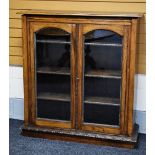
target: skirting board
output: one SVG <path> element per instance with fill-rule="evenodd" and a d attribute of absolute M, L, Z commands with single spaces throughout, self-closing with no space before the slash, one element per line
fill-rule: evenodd
<path fill-rule="evenodd" d="M 9 101 L 9 118 L 21 120 L 24 120 L 24 101 L 23 99 L 15 98 L 10 98 Z M 144 111 L 135 110 L 135 118 L 136 122 L 139 126 L 139 132 L 142 133 L 146 133 L 146 112 Z"/>

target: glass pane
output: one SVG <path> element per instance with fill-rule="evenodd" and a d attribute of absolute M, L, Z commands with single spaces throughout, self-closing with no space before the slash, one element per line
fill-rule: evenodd
<path fill-rule="evenodd" d="M 118 125 L 119 123 L 119 116 L 118 118 L 119 112 L 119 107 L 117 106 L 104 105 L 98 104 L 88 104 L 86 103 L 84 107 L 85 114 L 84 117 L 85 122 L 91 123 L 94 122 L 98 124 L 107 124 Z"/>
<path fill-rule="evenodd" d="M 69 102 L 59 101 L 52 101 L 39 99 L 38 102 L 38 107 L 37 116 L 40 118 L 50 119 L 63 120 L 69 120 L 70 118 L 70 108 L 69 104 L 70 106 Z"/>
<path fill-rule="evenodd" d="M 51 74 L 38 74 L 37 77 L 37 94 L 39 95 L 41 93 L 47 92 L 51 93 L 55 93 L 62 94 L 70 95 L 70 76 L 57 75 Z"/>
<path fill-rule="evenodd" d="M 85 84 L 84 82 L 85 90 L 85 94 L 86 98 L 88 96 L 100 97 L 113 98 L 118 98 L 119 100 L 120 96 L 120 89 L 121 79 L 116 79 L 104 78 L 106 79 L 102 78 L 97 78 L 85 77 Z"/>
<path fill-rule="evenodd" d="M 94 30 L 84 35 L 84 122 L 89 123 L 93 123 L 111 125 L 119 125 L 120 112 L 120 106 L 121 86 L 121 82 L 122 50 L 122 40 L 123 38 L 119 35 L 111 31 L 103 30 Z"/>
<path fill-rule="evenodd" d="M 36 33 L 35 32 L 36 58 L 36 81 L 37 99 L 36 97 L 37 105 L 37 117 L 39 118 L 48 119 L 52 119 L 70 121 L 70 86 L 71 88 L 70 81 L 70 35 L 69 33 L 57 28 L 47 28 L 41 30 Z"/>

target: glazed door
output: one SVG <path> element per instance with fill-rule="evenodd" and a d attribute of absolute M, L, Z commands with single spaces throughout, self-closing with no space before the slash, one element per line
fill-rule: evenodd
<path fill-rule="evenodd" d="M 100 132 L 116 134 L 125 133 L 125 97 L 126 83 L 127 59 L 129 28 L 121 25 L 109 24 L 111 25 L 92 25 L 86 24 L 80 26 L 79 31 L 79 40 L 78 61 L 79 65 L 78 72 L 78 84 L 79 114 L 78 123 L 79 129 Z"/>
<path fill-rule="evenodd" d="M 55 127 L 62 128 L 74 128 L 75 120 L 74 116 L 75 102 L 75 70 L 75 51 L 74 47 L 75 41 L 75 25 L 67 24 L 56 23 L 30 22 L 30 49 L 31 61 L 31 80 L 30 82 L 32 90 L 32 104 L 32 120 L 33 124 L 41 126 Z"/>

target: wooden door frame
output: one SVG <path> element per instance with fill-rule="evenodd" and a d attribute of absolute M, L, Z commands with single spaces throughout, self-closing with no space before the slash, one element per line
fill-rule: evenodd
<path fill-rule="evenodd" d="M 85 24 L 81 24 L 79 28 L 78 39 L 78 64 L 78 100 L 79 104 L 78 109 L 78 129 L 90 131 L 102 132 L 110 134 L 126 134 L 126 128 L 125 130 L 126 124 L 126 118 L 125 114 L 127 111 L 126 96 L 127 82 L 127 68 L 128 62 L 127 64 L 128 58 L 128 49 L 130 40 L 129 36 L 130 32 L 130 26 L 124 25 L 114 25 L 110 23 L 110 24 L 105 25 Z M 83 123 L 83 91 L 84 93 L 83 86 L 83 81 L 84 83 L 83 74 L 83 68 L 84 64 L 83 62 L 84 58 L 83 45 L 83 34 L 84 34 L 93 30 L 95 30 L 96 29 L 103 29 L 110 30 L 117 33 L 122 36 L 123 36 L 123 41 L 122 60 L 122 73 L 121 88 L 122 92 L 120 110 L 120 128 L 109 125 L 97 125 L 89 123 Z"/>
<path fill-rule="evenodd" d="M 75 109 L 75 71 L 76 67 L 75 52 L 75 43 L 76 35 L 75 33 L 76 29 L 75 24 L 69 24 L 46 22 L 38 22 L 32 21 L 34 22 L 26 21 L 26 16 L 23 16 L 23 26 L 24 55 L 24 69 L 24 95 L 25 95 L 24 99 L 24 103 L 25 107 L 24 108 L 24 116 L 25 124 L 30 124 L 38 126 L 54 127 L 63 128 L 75 128 L 75 117 L 74 113 Z M 62 121 L 41 119 L 37 119 L 36 116 L 36 97 L 35 91 L 36 93 L 35 86 L 35 52 L 34 37 L 34 33 L 43 28 L 47 28 L 52 27 L 59 28 L 68 32 L 71 34 L 71 57 L 70 59 L 72 64 L 70 70 L 71 68 L 71 103 L 70 101 L 71 107 L 71 121 Z"/>
<path fill-rule="evenodd" d="M 127 121 L 126 126 L 126 133 L 131 137 L 134 132 L 134 125 L 135 121 L 134 108 L 134 85 L 136 62 L 136 51 L 137 35 L 137 31 L 139 19 L 135 18 L 133 18 L 132 20 L 131 18 L 130 34 L 129 39 L 129 44 L 130 44 L 128 48 L 129 50 L 128 59 L 128 70 L 127 74 L 128 80 L 127 97 L 126 99 L 127 101 L 127 106 L 126 111 L 127 115 L 126 117 Z"/>

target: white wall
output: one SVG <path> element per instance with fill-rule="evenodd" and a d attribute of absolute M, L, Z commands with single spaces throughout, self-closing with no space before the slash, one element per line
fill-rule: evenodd
<path fill-rule="evenodd" d="M 134 109 L 137 110 L 142 111 L 146 111 L 146 75 L 141 74 L 137 74 L 135 77 L 135 88 L 134 103 Z"/>
<path fill-rule="evenodd" d="M 23 100 L 24 96 L 23 89 L 23 67 L 10 66 L 9 69 L 10 74 L 9 77 L 9 93 L 10 103 L 9 101 L 10 118 L 18 119 L 23 120 L 24 116 L 24 104 Z M 134 108 L 136 112 L 136 121 L 140 126 L 140 131 L 141 133 L 145 133 L 146 131 L 146 76 L 142 74 L 139 74 L 135 75 L 135 93 L 134 104 Z"/>
<path fill-rule="evenodd" d="M 9 68 L 9 97 L 12 98 L 22 98 L 22 99 L 24 98 L 23 85 L 23 67 L 19 67 L 11 66 Z"/>

